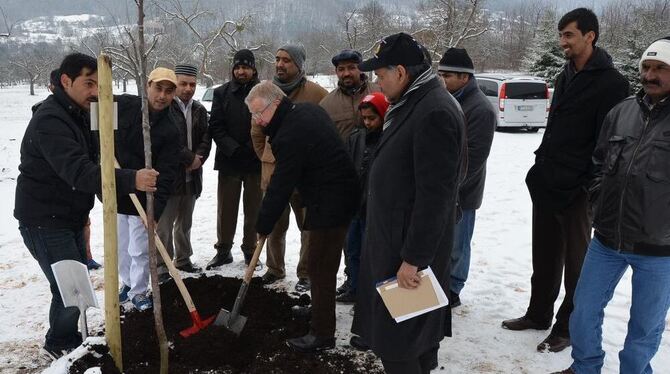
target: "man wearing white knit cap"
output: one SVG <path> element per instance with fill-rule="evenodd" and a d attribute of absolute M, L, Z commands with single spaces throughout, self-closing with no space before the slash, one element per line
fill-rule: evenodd
<path fill-rule="evenodd" d="M 643 88 L 634 96 L 628 98 L 613 108 L 606 117 L 593 155 L 595 175 L 589 193 L 594 209 L 594 237 L 589 246 L 574 296 L 574 309 L 570 318 L 573 365 L 560 373 L 588 374 L 601 372 L 605 354 L 602 348 L 602 335 L 603 311 L 626 270 L 632 267 L 632 297 L 627 335 L 619 355 L 620 373 L 652 373 L 650 362 L 660 346 L 670 302 L 670 51 L 670 36 L 653 42 L 642 56 L 640 62 L 640 77 Z"/>

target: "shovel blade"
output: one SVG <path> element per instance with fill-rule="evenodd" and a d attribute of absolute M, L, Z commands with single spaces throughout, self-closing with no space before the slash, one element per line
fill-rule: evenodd
<path fill-rule="evenodd" d="M 232 313 L 224 309 L 221 309 L 213 325 L 222 326 L 235 334 L 239 336 L 245 325 L 248 318 L 242 315 L 238 315 L 235 317 L 232 316 Z"/>
<path fill-rule="evenodd" d="M 89 276 L 88 270 L 86 265 L 80 262 L 73 260 L 62 260 L 51 265 L 65 308 L 73 306 L 85 309 L 89 307 L 99 308 L 98 303 Z"/>

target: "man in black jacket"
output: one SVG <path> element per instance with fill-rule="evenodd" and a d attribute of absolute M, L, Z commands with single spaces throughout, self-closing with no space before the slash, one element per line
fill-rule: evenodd
<path fill-rule="evenodd" d="M 480 208 L 482 204 L 486 173 L 486 162 L 490 152 L 497 120 L 495 111 L 486 97 L 480 90 L 474 77 L 474 66 L 466 50 L 458 48 L 449 48 L 444 54 L 438 66 L 438 73 L 444 81 L 447 89 L 459 102 L 464 113 L 466 121 L 467 149 L 467 173 L 459 189 L 459 196 L 458 203 L 462 212 L 462 218 L 455 226 L 454 246 L 451 256 L 450 304 L 453 309 L 461 304 L 459 295 L 465 284 L 469 272 L 472 234 L 474 230 L 476 210 Z"/>
<path fill-rule="evenodd" d="M 56 359 L 81 343 L 81 337 L 77 331 L 79 312 L 75 307 L 65 308 L 50 265 L 61 260 L 75 260 L 86 264 L 86 252 L 83 230 L 94 202 L 95 193 L 101 193 L 101 176 L 97 143 L 94 133 L 90 132 L 89 115 L 90 102 L 97 99 L 97 62 L 93 57 L 77 53 L 65 57 L 59 68 L 59 75 L 51 95 L 37 108 L 27 128 L 21 144 L 21 157 L 15 199 L 14 215 L 19 222 L 19 230 L 30 253 L 38 262 L 50 285 L 52 299 L 49 314 L 49 326 L 43 352 Z M 139 166 L 140 170 L 116 169 L 116 185 L 119 195 L 139 191 L 155 191 L 157 172 Z"/>
<path fill-rule="evenodd" d="M 351 161 L 331 119 L 321 107 L 310 103 L 294 103 L 286 97 L 282 90 L 268 80 L 253 87 L 245 101 L 256 123 L 263 128 L 272 147 L 276 161 L 276 167 L 263 199 L 256 226 L 259 235 L 268 236 L 283 213 L 295 188 L 300 193 L 306 210 L 304 228 L 309 234 L 308 276 L 311 283 L 312 313 L 309 333 L 305 336 L 288 340 L 289 346 L 300 352 L 312 352 L 333 348 L 335 344 L 335 298 L 336 278 L 347 227 L 358 205 L 359 196 L 357 176 Z"/>
<path fill-rule="evenodd" d="M 437 353 L 443 337 L 451 335 L 451 316 L 449 308 L 440 308 L 399 323 L 392 318 L 374 286 L 396 275 L 400 288 L 416 289 L 422 280 L 417 272 L 430 266 L 444 291 L 449 288 L 449 265 L 453 239 L 457 192 L 465 139 L 464 117 L 455 99 L 444 89 L 444 85 L 431 69 L 429 59 L 422 46 L 408 34 L 400 33 L 383 38 L 374 57 L 358 65 L 362 72 L 374 70 L 381 90 L 391 104 L 386 114 L 382 135 L 377 146 L 368 174 L 368 185 L 365 240 L 362 254 L 357 299 L 352 329 L 381 359 L 387 373 L 417 374 L 428 372 L 437 365 Z"/>
<path fill-rule="evenodd" d="M 237 52 L 234 57 L 231 81 L 214 90 L 210 124 L 210 135 L 217 145 L 214 169 L 219 171 L 217 198 L 217 242 L 215 246 L 217 254 L 207 265 L 207 269 L 231 263 L 233 259 L 231 251 L 236 230 L 240 197 L 243 188 L 242 196 L 244 213 L 243 234 L 241 248 L 246 264 L 248 264 L 255 248 L 256 237 L 254 225 L 262 196 L 260 185 L 261 173 L 261 165 L 255 153 L 251 139 L 251 115 L 244 101 L 249 92 L 259 81 L 253 53 L 245 48 Z"/>
<path fill-rule="evenodd" d="M 179 130 L 180 139 L 179 164 L 173 188 L 173 195 L 169 198 L 161 219 L 158 223 L 156 231 L 178 269 L 195 274 L 201 270 L 191 262 L 190 257 L 193 253 L 190 237 L 193 213 L 196 200 L 202 192 L 203 179 L 202 166 L 208 157 L 211 146 L 211 140 L 208 133 L 208 114 L 206 108 L 197 101 L 193 100 L 193 96 L 196 90 L 197 67 L 189 64 L 180 64 L 175 66 L 175 73 L 177 80 L 177 85 L 174 99 L 171 104 L 170 113 Z M 160 281 L 168 280 L 169 274 L 160 255 L 158 259 Z"/>
<path fill-rule="evenodd" d="M 154 219 L 158 222 L 171 194 L 179 166 L 180 138 L 179 131 L 170 114 L 170 107 L 172 103 L 177 82 L 176 76 L 172 70 L 164 68 L 155 68 L 148 77 L 147 94 L 149 112 L 152 164 L 159 173 L 154 200 Z M 118 199 L 117 218 L 119 261 L 119 273 L 122 283 L 119 298 L 121 303 L 130 300 L 137 309 L 141 311 L 152 307 L 151 298 L 147 295 L 149 280 L 148 238 L 146 229 L 129 196 L 125 195 Z M 123 167 L 138 168 L 145 164 L 144 140 L 142 128 L 141 98 L 131 95 L 122 95 L 117 97 L 119 112 L 119 128 L 115 135 L 115 151 L 118 162 Z M 138 193 L 138 198 L 146 210 L 146 194 Z"/>
<path fill-rule="evenodd" d="M 625 78 L 614 68 L 610 56 L 603 50 L 595 46 L 598 38 L 598 21 L 593 11 L 583 8 L 578 8 L 564 15 L 558 25 L 560 42 L 568 61 L 556 80 L 554 94 L 546 128 L 542 142 L 537 150 L 535 163 L 528 172 L 526 181 L 533 203 L 533 229 L 532 248 L 533 270 L 530 301 L 526 314 L 520 318 L 503 321 L 503 327 L 512 330 L 538 329 L 545 330 L 551 326 L 554 313 L 554 303 L 558 296 L 565 266 L 564 288 L 565 296 L 556 316 L 556 322 L 547 338 L 537 346 L 538 351 L 561 351 L 570 345 L 568 323 L 573 307 L 573 295 L 590 238 L 592 217 L 587 198 L 586 187 L 593 174 L 591 158 L 604 118 L 611 108 L 628 95 L 629 85 Z"/>
<path fill-rule="evenodd" d="M 612 109 L 606 117 L 593 157 L 596 173 L 590 189 L 591 199 L 594 204 L 594 237 L 589 246 L 575 293 L 574 301 L 575 307 L 570 319 L 573 365 L 563 373 L 599 373 L 603 365 L 602 334 L 603 312 L 626 269 L 632 267 L 632 300 L 628 330 L 623 349 L 619 354 L 620 373 L 652 373 L 650 362 L 660 345 L 670 301 L 670 37 L 654 41 L 643 54 L 640 63 L 640 73 L 643 89 Z"/>

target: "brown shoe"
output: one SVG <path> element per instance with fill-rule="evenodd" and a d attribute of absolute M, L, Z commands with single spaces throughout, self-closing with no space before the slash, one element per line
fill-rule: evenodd
<path fill-rule="evenodd" d="M 571 345 L 570 339 L 568 338 L 550 334 L 550 335 L 537 346 L 537 350 L 540 352 L 547 352 L 545 351 L 554 352 L 559 352 L 563 350 Z"/>
<path fill-rule="evenodd" d="M 540 330 L 547 330 L 550 326 L 550 324 L 541 324 L 536 322 L 525 316 L 519 318 L 506 320 L 501 323 L 503 328 L 515 331 L 519 331 L 531 329 Z"/>

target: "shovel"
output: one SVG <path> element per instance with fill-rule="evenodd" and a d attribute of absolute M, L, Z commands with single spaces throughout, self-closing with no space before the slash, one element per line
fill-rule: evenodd
<path fill-rule="evenodd" d="M 51 265 L 58 288 L 65 307 L 77 307 L 80 312 L 79 323 L 82 337 L 82 341 L 86 339 L 88 335 L 86 313 L 87 308 L 92 307 L 99 308 L 89 276 L 88 270 L 86 265 L 78 261 L 72 260 L 62 260 Z"/>
<path fill-rule="evenodd" d="M 251 280 L 263 247 L 266 240 L 266 236 L 262 236 L 260 237 L 252 258 L 248 265 L 240 288 L 231 312 L 222 308 L 219 313 L 214 323 L 217 326 L 224 326 L 225 328 L 239 336 L 247 321 L 247 317 L 240 315 L 240 311 L 245 298 Z"/>
<path fill-rule="evenodd" d="M 210 325 L 216 316 L 212 316 L 202 319 L 185 285 L 167 252 L 167 251 L 158 234 L 154 233 L 155 237 L 156 246 L 167 268 L 183 298 L 190 314 L 192 322 L 191 326 L 180 331 L 180 335 L 185 339 L 199 332 Z M 135 193 L 129 195 L 145 226 L 147 225 L 146 213 Z M 115 167 L 120 168 L 119 162 L 115 159 Z"/>

